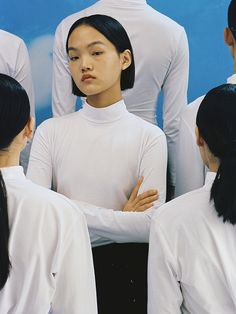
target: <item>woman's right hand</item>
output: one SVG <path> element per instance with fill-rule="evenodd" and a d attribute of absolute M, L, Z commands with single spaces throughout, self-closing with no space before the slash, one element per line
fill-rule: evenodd
<path fill-rule="evenodd" d="M 125 206 L 124 205 L 123 211 L 127 211 L 140 212 L 144 211 L 153 206 L 154 204 L 153 202 L 157 200 L 158 198 L 158 191 L 154 189 L 151 189 L 142 193 L 139 196 L 138 193 L 139 189 L 144 179 L 143 175 L 138 181 L 132 192 L 128 201 Z"/>

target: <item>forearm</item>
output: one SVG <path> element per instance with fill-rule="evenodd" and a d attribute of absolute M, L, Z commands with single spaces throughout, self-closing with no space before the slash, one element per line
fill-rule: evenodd
<path fill-rule="evenodd" d="M 99 237 L 111 240 L 111 241 L 119 243 L 132 242 L 148 242 L 149 236 L 149 232 L 151 220 L 152 215 L 156 208 L 152 208 L 146 211 L 142 212 L 126 212 L 103 208 L 83 202 L 78 201 L 74 201 L 78 207 L 82 210 L 85 215 L 87 222 L 89 230 L 94 240 L 98 240 Z"/>

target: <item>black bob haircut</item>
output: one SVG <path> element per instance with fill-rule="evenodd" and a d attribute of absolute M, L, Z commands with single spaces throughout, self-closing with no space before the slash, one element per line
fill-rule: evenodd
<path fill-rule="evenodd" d="M 105 15 L 95 14 L 97 15 L 93 15 L 81 18 L 74 22 L 69 31 L 66 42 L 66 50 L 68 54 L 68 43 L 70 36 L 74 30 L 78 27 L 82 25 L 87 25 L 94 28 L 109 40 L 115 47 L 118 53 L 121 53 L 127 49 L 131 51 L 131 55 L 132 59 L 129 67 L 122 71 L 121 76 L 121 90 L 129 89 L 133 87 L 134 83 L 135 75 L 135 65 L 132 46 L 128 36 L 125 30 L 121 24 L 115 19 L 109 16 Z M 72 91 L 74 95 L 83 97 L 87 96 L 79 90 L 72 77 Z"/>
<path fill-rule="evenodd" d="M 235 40 L 236 40 L 236 0 L 232 0 L 229 5 L 228 10 L 228 26 L 231 31 L 233 35 Z"/>

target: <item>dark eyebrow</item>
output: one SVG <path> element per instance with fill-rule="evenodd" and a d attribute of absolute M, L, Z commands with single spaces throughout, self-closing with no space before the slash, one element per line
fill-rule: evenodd
<path fill-rule="evenodd" d="M 105 46 L 105 44 L 103 42 L 99 41 L 93 41 L 95 42 L 91 42 L 91 43 L 87 45 L 87 48 L 91 48 L 89 47 L 99 44 Z M 78 51 L 78 49 L 73 47 L 68 47 L 68 51 Z"/>
<path fill-rule="evenodd" d="M 100 44 L 105 46 L 106 45 L 102 42 L 100 41 L 96 41 L 91 43 L 86 47 L 90 47 L 95 45 Z"/>

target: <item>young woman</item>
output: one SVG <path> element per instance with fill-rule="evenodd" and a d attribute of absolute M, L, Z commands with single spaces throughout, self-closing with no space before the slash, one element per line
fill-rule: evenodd
<path fill-rule="evenodd" d="M 96 303 L 95 284 L 89 239 L 85 220 L 80 212 L 74 204 L 64 197 L 56 193 L 32 183 L 24 177 L 23 168 L 19 166 L 20 153 L 26 144 L 27 140 L 31 138 L 34 126 L 33 118 L 30 118 L 30 108 L 28 96 L 25 91 L 16 80 L 4 74 L 0 74 L 0 313 L 8 313 L 17 314 L 21 313 L 48 314 L 50 309 L 56 313 L 92 313 L 97 314 Z"/>
<path fill-rule="evenodd" d="M 163 206 L 153 219 L 150 238 L 149 269 L 149 314 L 163 313 L 220 314 L 226 313 L 231 314 L 236 313 L 236 276 L 235 272 L 236 254 L 236 162 L 236 85 L 226 84 L 215 88 L 208 93 L 203 100 L 198 110 L 196 136 L 202 159 L 209 170 L 206 176 L 205 185 L 201 188 L 184 195 Z"/>
<path fill-rule="evenodd" d="M 88 206 L 84 209 L 92 239 L 95 268 L 96 272 L 99 309 L 102 314 L 109 313 L 142 313 L 146 312 L 145 290 L 147 245 L 135 244 L 114 244 L 114 242 L 148 242 L 150 219 L 153 209 L 142 213 L 135 212 L 145 210 L 154 204 L 158 206 L 165 202 L 167 153 L 165 135 L 159 128 L 148 123 L 128 112 L 122 99 L 121 90 L 133 87 L 135 72 L 132 48 L 126 32 L 119 22 L 105 15 L 95 15 L 76 20 L 68 33 L 67 48 L 74 94 L 86 97 L 82 109 L 75 113 L 62 117 L 48 120 L 39 127 L 36 133 L 29 164 L 28 175 L 32 180 L 47 187 L 51 187 L 70 198 L 96 205 L 98 207 Z M 143 181 L 139 191 L 140 195 L 136 197 L 141 180 L 132 194 L 133 188 L 142 176 Z M 158 189 L 158 201 L 156 194 Z"/>

